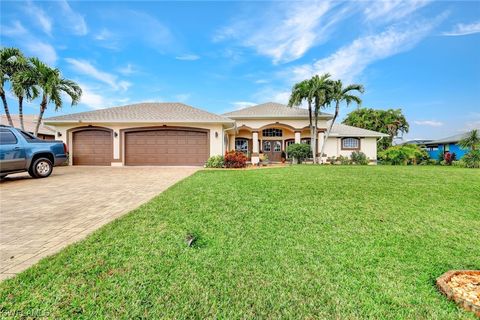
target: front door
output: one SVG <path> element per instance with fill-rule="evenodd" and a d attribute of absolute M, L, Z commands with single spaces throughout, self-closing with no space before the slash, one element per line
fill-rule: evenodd
<path fill-rule="evenodd" d="M 263 153 L 268 156 L 268 159 L 273 162 L 280 162 L 281 160 L 282 148 L 282 141 L 280 140 L 266 140 L 264 141 L 263 142 Z"/>

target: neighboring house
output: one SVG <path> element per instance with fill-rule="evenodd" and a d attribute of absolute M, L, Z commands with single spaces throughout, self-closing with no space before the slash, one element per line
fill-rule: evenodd
<path fill-rule="evenodd" d="M 436 140 L 432 140 L 426 143 L 425 144 L 425 148 L 429 154 L 431 159 L 438 159 L 440 153 L 447 153 L 445 152 L 455 153 L 456 159 L 460 159 L 470 150 L 466 149 L 462 149 L 458 144 L 459 141 L 466 137 L 468 133 L 459 134 Z"/>
<path fill-rule="evenodd" d="M 23 115 L 24 121 L 24 125 L 25 131 L 32 134 L 34 133 L 38 117 L 37 115 L 31 115 L 27 114 Z M 38 138 L 46 140 L 51 140 L 55 139 L 55 129 L 45 125 L 41 124 L 39 128 Z M 20 122 L 19 115 L 15 114 L 11 114 L 11 117 L 15 128 L 21 128 Z M 7 115 L 0 115 L 0 124 L 5 125 L 10 125 L 6 116 Z"/>
<path fill-rule="evenodd" d="M 58 137 L 70 147 L 70 164 L 77 165 L 203 165 L 210 156 L 223 154 L 227 151 L 235 150 L 245 152 L 254 164 L 258 162 L 260 153 L 267 154 L 271 161 L 281 161 L 281 155 L 291 143 L 310 142 L 309 122 L 308 111 L 300 108 L 289 108 L 285 105 L 274 103 L 267 103 L 220 115 L 213 114 L 181 103 L 141 103 L 130 105 L 48 118 L 45 123 L 54 126 Z M 376 141 L 387 135 L 381 133 L 340 124 L 335 124 L 324 153 L 328 157 L 343 155 L 348 156 L 355 150 L 364 152 L 372 161 L 376 161 Z M 318 146 L 320 150 L 328 122 L 333 116 L 328 114 L 321 114 L 319 121 Z"/>

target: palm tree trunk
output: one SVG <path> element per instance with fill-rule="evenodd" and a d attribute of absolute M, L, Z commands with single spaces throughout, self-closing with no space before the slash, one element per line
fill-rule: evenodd
<path fill-rule="evenodd" d="M 326 143 L 329 136 L 333 127 L 333 125 L 335 121 L 338 116 L 339 112 L 339 101 L 336 102 L 336 107 L 334 117 L 333 117 L 330 125 L 324 137 L 324 138 L 320 155 L 321 162 L 323 163 L 323 155 Z"/>
<path fill-rule="evenodd" d="M 24 126 L 23 111 L 23 96 L 19 96 L 18 99 L 19 116 L 20 126 L 22 130 L 25 130 Z"/>
<path fill-rule="evenodd" d="M 313 125 L 312 112 L 311 103 L 310 101 L 308 102 L 309 106 L 309 122 L 311 139 L 310 142 L 310 146 L 312 150 L 313 158 L 314 164 L 316 160 L 315 150 L 314 147 L 315 137 L 315 133 L 313 129 L 314 126 Z"/>
<path fill-rule="evenodd" d="M 6 116 L 8 120 L 10 126 L 14 127 L 14 125 L 10 114 L 9 112 L 8 105 L 5 94 L 2 89 L 1 98 L 3 103 Z"/>
<path fill-rule="evenodd" d="M 47 100 L 45 95 L 43 95 L 42 100 L 40 107 L 40 111 L 38 119 L 36 125 L 34 135 L 37 136 L 38 136 L 39 127 L 43 118 L 43 115 L 46 109 L 47 105 Z"/>

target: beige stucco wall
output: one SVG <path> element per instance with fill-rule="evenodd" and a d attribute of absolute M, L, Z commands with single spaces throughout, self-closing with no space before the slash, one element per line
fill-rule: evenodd
<path fill-rule="evenodd" d="M 353 150 L 342 150 L 341 145 L 341 138 L 331 137 L 327 140 L 324 152 L 328 158 L 333 156 L 337 157 L 341 155 L 349 157 Z M 368 138 L 360 138 L 360 151 L 364 153 L 371 160 L 376 160 L 377 156 L 377 147 L 376 138 L 372 138 L 366 137 Z"/>
<path fill-rule="evenodd" d="M 253 129 L 259 129 L 263 127 L 268 125 L 277 126 L 281 124 L 286 124 L 284 125 L 290 126 L 296 129 L 302 129 L 309 126 L 309 119 L 280 119 L 276 120 L 268 119 L 236 119 L 237 127 L 239 128 L 244 125 Z M 318 122 L 318 128 L 326 128 L 326 120 L 320 119 Z"/>
<path fill-rule="evenodd" d="M 73 154 L 72 141 L 73 133 L 67 131 L 76 128 L 85 127 L 89 125 L 111 129 L 118 135 L 113 137 L 113 160 L 112 165 L 122 165 L 125 157 L 123 156 L 124 150 L 123 146 L 125 139 L 121 134 L 121 130 L 133 128 L 159 127 L 163 126 L 195 128 L 208 129 L 210 134 L 209 138 L 210 144 L 210 156 L 219 155 L 224 154 L 224 145 L 223 141 L 224 133 L 224 126 L 221 124 L 203 124 L 197 123 L 193 124 L 177 123 L 118 123 L 77 123 L 73 124 L 49 124 L 62 136 L 56 138 L 67 144 L 70 152 L 70 165 L 72 164 Z"/>

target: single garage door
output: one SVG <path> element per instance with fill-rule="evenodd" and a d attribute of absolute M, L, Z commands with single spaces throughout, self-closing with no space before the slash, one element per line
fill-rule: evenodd
<path fill-rule="evenodd" d="M 96 129 L 85 129 L 87 130 L 78 131 L 73 133 L 73 165 L 86 165 L 109 166 L 111 165 L 113 153 L 113 140 L 111 131 Z"/>
<path fill-rule="evenodd" d="M 199 131 L 188 129 L 163 129 L 159 130 L 155 130 L 128 132 L 125 133 L 125 165 L 203 165 L 208 158 L 209 154 L 208 139 L 208 133 L 205 131 Z"/>

